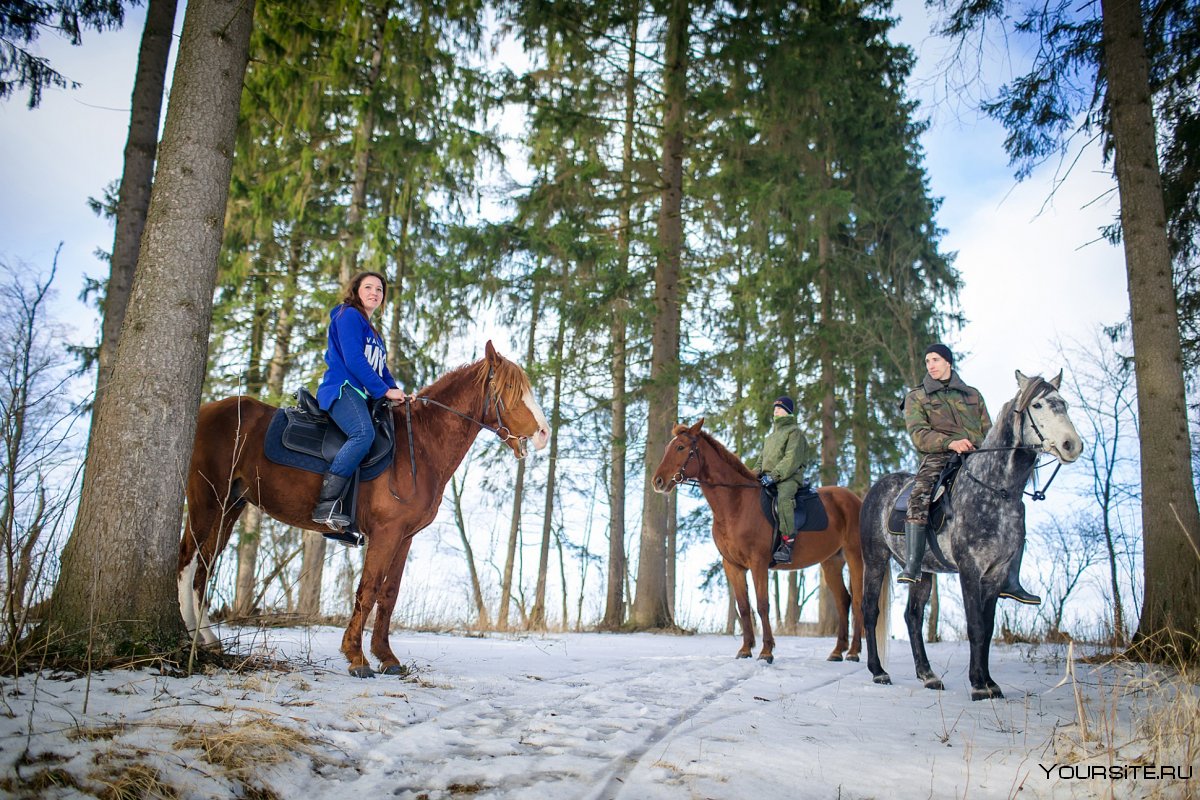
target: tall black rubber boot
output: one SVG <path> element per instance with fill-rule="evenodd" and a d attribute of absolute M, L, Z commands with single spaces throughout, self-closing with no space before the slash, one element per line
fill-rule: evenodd
<path fill-rule="evenodd" d="M 795 539 L 789 540 L 781 535 L 779 545 L 773 554 L 771 567 L 785 565 L 791 562 L 792 555 L 792 546 Z"/>
<path fill-rule="evenodd" d="M 1012 599 L 1024 604 L 1033 605 L 1040 605 L 1042 601 L 1040 597 L 1029 592 L 1021 586 L 1019 573 L 1023 555 L 1023 547 L 1015 556 L 1010 564 L 1005 587 L 999 593 L 1000 598 Z"/>
<path fill-rule="evenodd" d="M 905 583 L 915 583 L 920 581 L 922 575 L 921 564 L 924 554 L 928 529 L 928 524 L 905 521 L 905 530 L 907 553 L 905 568 L 897 578 L 898 582 Z"/>
<path fill-rule="evenodd" d="M 351 519 L 341 508 L 341 497 L 350 479 L 327 472 L 324 476 L 317 503 L 314 508 L 311 517 L 313 521 L 326 526 L 334 530 L 338 530 L 351 524 Z"/>

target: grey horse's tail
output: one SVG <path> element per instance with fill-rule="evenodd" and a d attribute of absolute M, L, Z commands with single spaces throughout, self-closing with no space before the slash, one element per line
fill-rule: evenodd
<path fill-rule="evenodd" d="M 883 570 L 879 599 L 879 610 L 875 630 L 876 647 L 881 665 L 886 665 L 888 658 L 888 646 L 890 639 L 890 615 L 892 591 L 892 570 L 890 564 Z"/>

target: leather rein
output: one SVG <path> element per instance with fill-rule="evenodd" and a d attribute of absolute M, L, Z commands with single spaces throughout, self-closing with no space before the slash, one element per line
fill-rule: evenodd
<path fill-rule="evenodd" d="M 527 444 L 529 437 L 515 435 L 508 426 L 504 425 L 502 415 L 504 404 L 495 385 L 495 366 L 490 365 L 484 388 L 481 410 L 477 419 L 428 396 L 415 396 L 404 402 L 405 408 L 408 445 L 413 491 L 416 492 L 416 467 L 414 453 L 412 415 L 412 402 L 417 401 L 437 407 L 476 425 L 480 428 L 496 434 L 501 441 L 506 442 L 517 440 L 517 458 L 524 458 L 528 451 Z M 491 405 L 494 405 L 498 426 L 492 426 L 483 421 Z M 389 481 L 389 491 L 395 499 L 403 501 L 395 492 Z"/>

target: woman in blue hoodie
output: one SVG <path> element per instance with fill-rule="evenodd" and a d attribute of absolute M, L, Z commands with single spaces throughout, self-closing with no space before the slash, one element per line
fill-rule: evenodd
<path fill-rule="evenodd" d="M 327 370 L 317 392 L 319 407 L 327 412 L 348 438 L 325 473 L 318 501 L 312 513 L 312 520 L 336 530 L 348 526 L 352 520 L 338 507 L 341 494 L 372 445 L 374 430 L 367 403 L 368 398 L 383 398 L 403 402 L 407 396 L 397 386 L 386 365 L 386 351 L 383 340 L 370 321 L 371 316 L 383 303 L 386 290 L 385 278 L 377 272 L 361 272 L 351 280 L 344 292 L 339 305 L 332 309 L 325 358 Z"/>

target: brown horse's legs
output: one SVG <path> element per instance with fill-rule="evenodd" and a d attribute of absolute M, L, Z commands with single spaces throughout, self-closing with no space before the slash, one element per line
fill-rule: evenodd
<path fill-rule="evenodd" d="M 349 672 L 356 677 L 372 677 L 374 673 L 369 666 L 362 649 L 362 636 L 366 619 L 375 604 L 384 578 L 397 546 L 397 537 L 387 535 L 380 531 L 369 536 L 363 572 L 356 594 L 354 607 L 344 635 L 341 650 L 349 662 Z"/>
<path fill-rule="evenodd" d="M 400 662 L 391 649 L 389 639 L 391 618 L 397 599 L 403 573 L 412 540 L 412 535 L 404 537 L 402 543 L 397 547 L 384 579 L 377 602 L 375 622 L 371 636 L 371 652 L 380 663 L 381 671 L 385 674 L 401 674 Z"/>
<path fill-rule="evenodd" d="M 742 646 L 737 653 L 736 658 L 750 658 L 755 642 L 754 628 L 748 594 L 748 589 L 745 570 L 733 564 L 729 560 L 724 560 L 723 564 L 729 588 L 734 598 L 737 608 L 742 630 Z"/>
<path fill-rule="evenodd" d="M 864 580 L 864 565 L 861 552 L 856 552 L 846 559 L 849 571 L 849 588 L 853 618 L 852 636 L 846 659 L 850 661 L 859 661 L 861 643 L 863 635 L 864 623 L 862 608 Z"/>
<path fill-rule="evenodd" d="M 761 564 L 756 565 L 751 568 L 756 597 L 756 605 L 762 627 L 763 645 L 758 657 L 768 663 L 773 663 L 773 649 L 775 643 L 769 617 L 768 571 L 765 559 Z"/>
<path fill-rule="evenodd" d="M 216 559 L 225 546 L 244 505 L 226 498 L 219 501 L 210 491 L 189 492 L 188 524 L 181 542 L 177 579 L 177 594 L 181 615 L 190 633 L 200 632 L 198 641 L 204 646 L 219 648 L 220 644 L 208 619 L 205 597 L 208 579 L 215 565 Z"/>
<path fill-rule="evenodd" d="M 837 622 L 837 637 L 834 649 L 827 658 L 828 661 L 841 661 L 848 646 L 850 596 L 845 587 L 843 579 L 843 568 L 845 561 L 841 556 L 834 556 L 821 562 L 821 568 L 825 583 L 833 598 L 838 613 Z"/>

